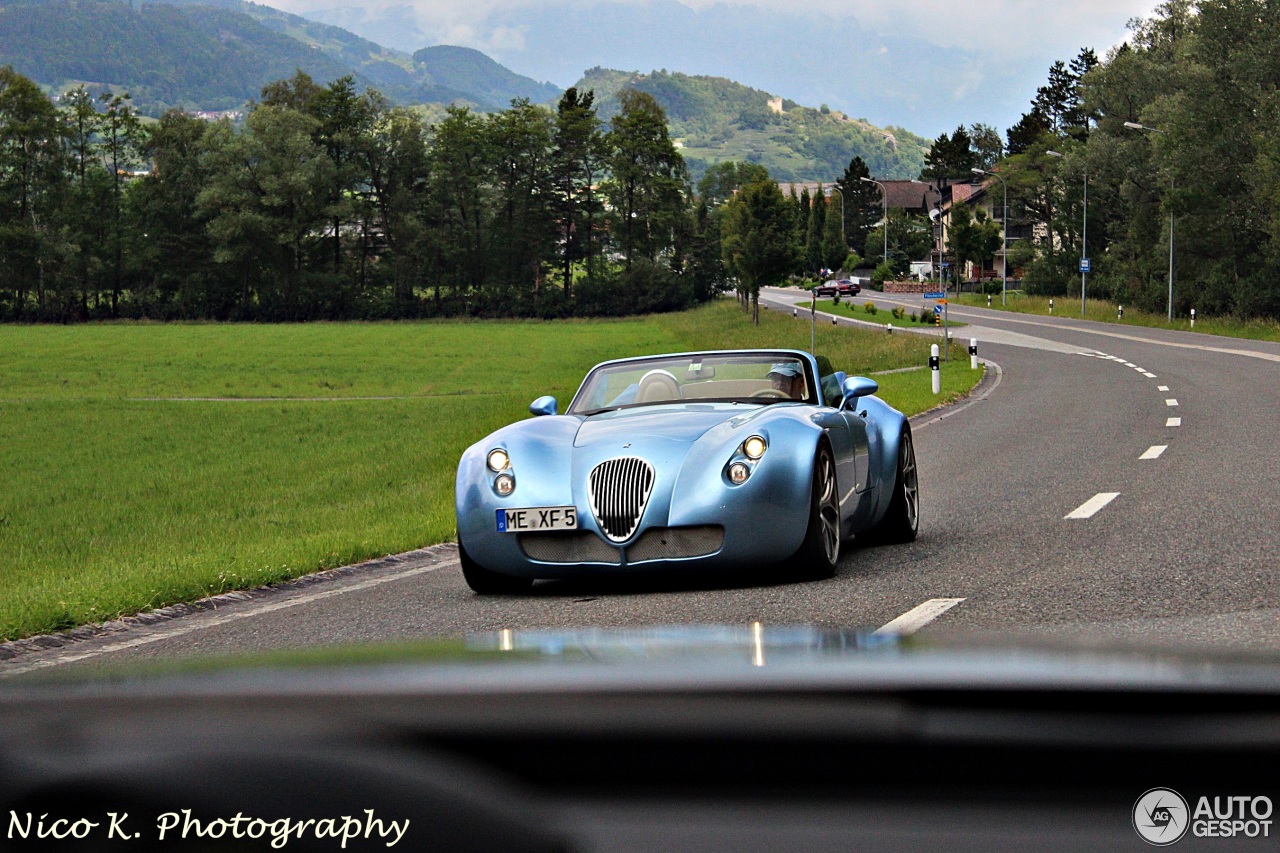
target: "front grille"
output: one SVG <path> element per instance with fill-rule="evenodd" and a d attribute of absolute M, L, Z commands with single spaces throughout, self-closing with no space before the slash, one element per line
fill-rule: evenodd
<path fill-rule="evenodd" d="M 627 551 L 628 563 L 637 563 L 649 561 L 701 557 L 714 553 L 722 548 L 725 528 L 715 525 L 673 528 L 655 528 L 645 531 Z"/>
<path fill-rule="evenodd" d="M 598 465 L 589 476 L 589 493 L 592 510 L 601 529 L 612 542 L 623 542 L 635 531 L 653 488 L 655 476 L 652 466 L 642 459 L 632 457 L 609 460 Z"/>
<path fill-rule="evenodd" d="M 603 563 L 617 565 L 621 563 L 621 552 L 605 542 L 591 531 L 576 532 L 545 532 L 517 534 L 520 547 L 529 559 L 551 563 Z"/>

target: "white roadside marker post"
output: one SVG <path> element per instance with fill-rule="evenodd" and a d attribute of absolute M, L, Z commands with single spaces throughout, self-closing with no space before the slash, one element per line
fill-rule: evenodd
<path fill-rule="evenodd" d="M 1123 321 L 1123 306 L 1119 304 L 1118 309 L 1118 320 Z"/>
<path fill-rule="evenodd" d="M 887 331 L 890 336 L 893 332 L 893 328 L 892 323 L 887 323 Z"/>
<path fill-rule="evenodd" d="M 935 395 L 940 393 L 940 370 L 939 347 L 936 343 L 931 346 L 931 352 L 929 360 L 929 364 L 932 380 L 932 391 Z"/>
<path fill-rule="evenodd" d="M 1048 303 L 1049 307 L 1049 314 L 1052 315 L 1053 311 L 1054 303 L 1052 298 L 1050 298 Z"/>
<path fill-rule="evenodd" d="M 970 338 L 969 352 L 972 370 L 976 370 L 978 366 L 977 343 L 977 338 Z"/>
<path fill-rule="evenodd" d="M 991 309 L 992 298 L 990 294 L 988 294 L 987 297 L 987 307 Z"/>
<path fill-rule="evenodd" d="M 1196 315 L 1196 311 L 1193 307 L 1190 311 L 1190 327 L 1194 330 Z"/>

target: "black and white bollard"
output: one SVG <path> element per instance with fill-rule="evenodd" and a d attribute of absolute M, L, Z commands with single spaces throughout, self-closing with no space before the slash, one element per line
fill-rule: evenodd
<path fill-rule="evenodd" d="M 1052 314 L 1053 312 L 1054 303 L 1052 298 L 1050 298 L 1048 303 L 1049 307 L 1049 314 Z"/>
<path fill-rule="evenodd" d="M 1193 307 L 1190 311 L 1190 325 L 1192 329 L 1194 329 L 1196 316 L 1196 311 Z"/>
<path fill-rule="evenodd" d="M 977 343 L 977 338 L 970 338 L 969 351 L 971 365 L 971 369 L 976 370 L 978 366 Z"/>
<path fill-rule="evenodd" d="M 990 308 L 992 304 L 992 298 L 990 294 L 988 294 L 987 297 L 987 307 Z"/>
<path fill-rule="evenodd" d="M 793 308 L 793 318 L 797 318 L 798 316 L 798 309 L 794 307 Z"/>
<path fill-rule="evenodd" d="M 940 379 L 940 369 L 939 348 L 937 344 L 931 345 L 931 352 L 929 360 L 929 364 L 932 380 L 932 391 L 935 395 L 940 393 L 941 388 Z"/>
<path fill-rule="evenodd" d="M 837 325 L 837 319 L 834 315 L 831 319 L 832 323 L 833 326 Z"/>
<path fill-rule="evenodd" d="M 1123 306 L 1119 304 L 1118 309 L 1118 320 L 1123 320 Z"/>
<path fill-rule="evenodd" d="M 887 326 L 887 332 L 891 335 L 893 331 L 893 328 L 892 323 L 888 323 Z"/>

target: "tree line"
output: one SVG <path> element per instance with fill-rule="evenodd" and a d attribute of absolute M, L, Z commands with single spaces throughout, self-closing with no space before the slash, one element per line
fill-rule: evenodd
<path fill-rule="evenodd" d="M 9 67 L 0 69 L 0 316 L 7 320 L 68 322 L 104 318 L 292 320 L 441 316 L 555 316 L 623 313 L 682 308 L 722 288 L 717 266 L 691 262 L 701 247 L 687 171 L 656 100 L 640 92 L 623 93 L 620 111 L 606 127 L 596 114 L 592 93 L 568 89 L 553 110 L 517 99 L 508 110 L 482 116 L 457 106 L 432 125 L 413 109 L 392 106 L 374 90 L 359 92 L 349 77 L 322 86 L 303 73 L 266 86 L 240 126 L 172 111 L 145 125 L 124 94 L 94 99 L 81 88 L 53 100 Z"/>

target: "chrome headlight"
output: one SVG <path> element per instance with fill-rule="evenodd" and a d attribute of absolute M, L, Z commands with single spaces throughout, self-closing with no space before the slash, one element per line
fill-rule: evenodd
<path fill-rule="evenodd" d="M 742 451 L 747 458 L 753 461 L 758 461 L 764 454 L 767 449 L 767 443 L 763 437 L 756 435 L 748 438 L 742 445 Z"/>
<path fill-rule="evenodd" d="M 751 472 L 749 466 L 742 462 L 735 462 L 728 468 L 728 475 L 730 482 L 736 485 L 740 485 L 747 480 Z"/>
<path fill-rule="evenodd" d="M 490 470 L 497 473 L 507 469 L 510 465 L 510 459 L 506 451 L 500 448 L 495 448 L 488 453 L 487 460 L 487 464 Z"/>
<path fill-rule="evenodd" d="M 504 497 L 508 496 L 513 492 L 515 485 L 514 478 L 509 474 L 500 474 L 495 480 L 494 488 L 498 495 Z"/>

